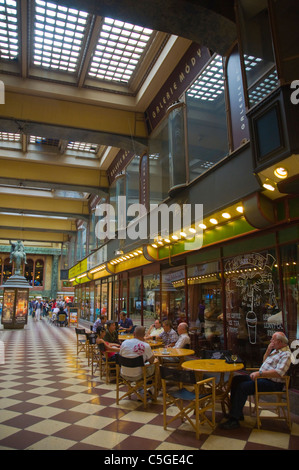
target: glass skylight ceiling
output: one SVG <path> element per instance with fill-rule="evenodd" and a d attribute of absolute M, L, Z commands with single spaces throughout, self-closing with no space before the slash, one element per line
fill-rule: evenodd
<path fill-rule="evenodd" d="M 0 59 L 6 59 L 10 60 L 16 58 L 19 52 L 18 39 L 18 31 L 17 4 L 16 0 L 0 0 Z"/>
<path fill-rule="evenodd" d="M 86 28 L 88 13 L 63 6 L 40 0 L 35 0 L 35 7 L 34 42 L 34 54 L 33 61 L 34 65 L 71 72 L 75 72 L 78 64 L 79 59 Z"/>
<path fill-rule="evenodd" d="M 223 93 L 224 89 L 223 69 L 222 64 L 222 59 L 220 55 L 216 55 L 214 59 L 209 64 L 198 78 L 187 91 L 187 95 L 191 97 L 205 101 L 214 101 L 219 95 Z"/>
<path fill-rule="evenodd" d="M 152 30 L 109 18 L 105 18 L 95 52 L 92 58 L 91 66 L 89 72 L 89 76 L 101 79 L 127 83 L 130 79 L 150 39 L 153 32 Z"/>
<path fill-rule="evenodd" d="M 70 150 L 75 150 L 87 152 L 92 153 L 96 153 L 98 146 L 97 144 L 88 143 L 82 142 L 69 142 L 67 146 L 67 149 Z"/>

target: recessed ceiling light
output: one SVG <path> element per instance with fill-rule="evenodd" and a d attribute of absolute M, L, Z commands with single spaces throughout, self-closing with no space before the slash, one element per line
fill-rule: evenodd
<path fill-rule="evenodd" d="M 243 213 L 244 211 L 244 210 L 243 206 L 238 206 L 236 209 L 239 213 Z"/>
<path fill-rule="evenodd" d="M 276 188 L 269 183 L 264 183 L 263 186 L 264 188 L 270 190 L 270 191 L 274 191 L 275 189 Z"/>
<path fill-rule="evenodd" d="M 283 167 L 279 167 L 274 170 L 274 172 L 275 176 L 281 179 L 285 179 L 288 175 L 288 171 L 284 168 Z"/>
<path fill-rule="evenodd" d="M 212 218 L 211 217 L 210 222 L 215 225 L 218 224 L 218 220 L 214 218 Z"/>
<path fill-rule="evenodd" d="M 230 219 L 231 217 L 231 216 L 228 212 L 224 212 L 223 214 L 222 212 L 222 217 L 226 219 Z"/>

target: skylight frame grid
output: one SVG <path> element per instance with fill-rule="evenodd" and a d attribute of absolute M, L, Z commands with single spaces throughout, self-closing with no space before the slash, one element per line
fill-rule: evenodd
<path fill-rule="evenodd" d="M 149 46 L 154 32 L 153 30 L 129 23 L 109 18 L 104 18 L 99 38 L 89 66 L 88 77 L 113 82 L 128 84 L 140 62 L 142 57 Z"/>
<path fill-rule="evenodd" d="M 18 8 L 18 4 L 16 0 L 0 0 L 0 59 L 9 61 L 14 60 L 18 58 L 20 46 L 19 39 L 19 29 Z"/>
<path fill-rule="evenodd" d="M 0 132 L 0 142 L 21 142 L 21 134 L 18 134 L 6 132 Z"/>
<path fill-rule="evenodd" d="M 41 67 L 49 70 L 74 74 L 78 71 L 90 23 L 90 15 L 83 11 L 42 0 L 35 0 L 33 7 L 33 33 L 32 56 L 32 65 L 36 67 Z"/>
<path fill-rule="evenodd" d="M 98 144 L 83 142 L 73 141 L 69 141 L 67 146 L 67 150 L 80 151 L 88 153 L 96 153 L 98 148 Z"/>
<path fill-rule="evenodd" d="M 222 58 L 220 55 L 216 55 L 212 60 L 206 67 L 199 77 L 195 81 L 186 92 L 187 96 L 190 98 L 198 99 L 204 101 L 213 101 L 217 99 L 224 91 L 224 74 L 223 69 Z"/>
<path fill-rule="evenodd" d="M 59 143 L 59 140 L 57 139 L 49 138 L 38 136 L 32 136 L 32 134 L 29 138 L 29 144 L 35 144 L 52 146 L 54 147 L 58 147 Z"/>

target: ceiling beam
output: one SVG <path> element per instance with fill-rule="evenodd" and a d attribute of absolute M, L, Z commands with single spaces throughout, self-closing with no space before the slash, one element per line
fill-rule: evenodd
<path fill-rule="evenodd" d="M 43 232 L 29 231 L 21 229 L 20 228 L 15 230 L 13 229 L 4 229 L 0 228 L 0 239 L 5 240 L 16 240 L 29 241 L 40 242 L 61 243 L 69 241 L 69 234 L 50 232 Z"/>
<path fill-rule="evenodd" d="M 5 104 L 1 105 L 0 116 L 0 132 L 23 133 L 29 135 L 39 135 L 53 139 L 96 143 L 141 152 L 147 147 L 147 132 L 144 113 L 142 113 L 110 108 L 46 97 L 36 96 L 6 91 L 5 96 Z"/>
<path fill-rule="evenodd" d="M 30 196 L 23 196 L 11 194 L 2 194 L 0 201 L 0 212 L 10 212 L 20 214 L 30 214 L 60 216 L 72 218 L 80 218 L 84 219 L 88 218 L 89 212 L 88 201 L 84 201 L 73 199 L 52 199 Z"/>
<path fill-rule="evenodd" d="M 60 232 L 70 234 L 77 232 L 75 220 L 52 219 L 39 217 L 39 218 L 23 216 L 13 215 L 6 215 L 0 214 L 0 226 L 2 229 L 25 230 L 49 232 Z"/>
<path fill-rule="evenodd" d="M 103 196 L 107 194 L 109 186 L 108 180 L 105 171 L 100 170 L 83 168 L 66 167 L 58 164 L 38 163 L 19 159 L 18 155 L 23 156 L 20 152 L 0 150 L 0 184 L 18 185 L 21 187 L 43 187 L 53 189 L 60 189 L 98 194 Z"/>

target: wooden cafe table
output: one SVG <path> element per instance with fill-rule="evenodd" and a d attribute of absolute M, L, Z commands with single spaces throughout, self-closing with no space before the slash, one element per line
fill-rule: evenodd
<path fill-rule="evenodd" d="M 185 357 L 194 355 L 195 353 L 193 350 L 185 348 L 174 348 L 168 347 L 167 350 L 167 355 L 165 352 L 165 348 L 158 348 L 153 351 L 154 356 L 158 358 L 160 362 L 162 362 L 162 358 L 170 358 L 172 357 L 179 358 L 179 365 L 180 367 Z M 187 361 L 190 362 L 192 361 Z"/>
<path fill-rule="evenodd" d="M 161 341 L 156 341 L 150 339 L 144 341 L 146 342 L 150 345 L 152 349 L 161 347 L 163 344 L 163 342 Z M 132 334 L 120 334 L 118 335 L 118 339 L 121 343 L 122 342 L 128 339 L 133 339 L 134 337 L 134 335 Z"/>
<path fill-rule="evenodd" d="M 216 400 L 220 401 L 223 413 L 225 413 L 225 405 L 229 408 L 229 394 L 231 383 L 234 373 L 244 368 L 244 364 L 239 362 L 231 364 L 222 359 L 198 359 L 187 361 L 182 363 L 181 367 L 184 369 L 193 370 L 197 373 L 198 380 L 202 380 L 204 374 L 220 374 L 220 378 L 216 385 Z M 225 380 L 225 374 L 229 374 L 228 380 Z"/>

